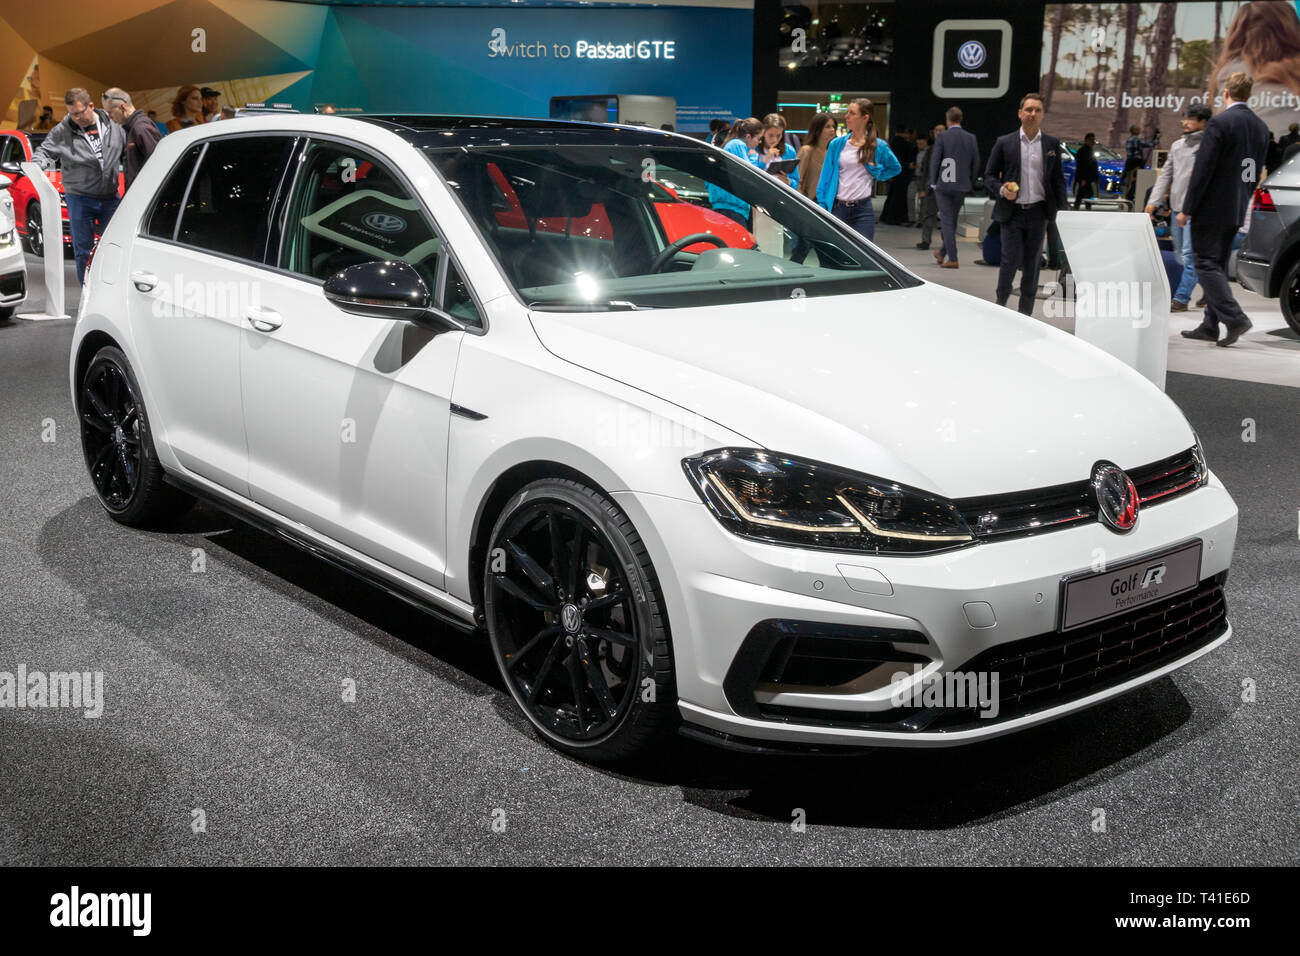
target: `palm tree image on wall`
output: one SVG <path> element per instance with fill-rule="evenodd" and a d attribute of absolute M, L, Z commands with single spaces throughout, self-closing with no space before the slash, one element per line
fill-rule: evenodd
<path fill-rule="evenodd" d="M 1235 70 L 1245 70 L 1256 79 L 1251 106 L 1278 136 L 1300 118 L 1300 20 L 1294 4 L 1280 0 L 1174 3 L 1049 4 L 1046 8 L 1040 82 L 1054 133 L 1076 140 L 1093 131 L 1101 144 L 1122 149 L 1133 125 L 1148 142 L 1158 130 L 1160 143 L 1166 145 L 1179 135 L 1179 115 L 1194 102 L 1206 102 L 1218 110 L 1222 79 Z"/>

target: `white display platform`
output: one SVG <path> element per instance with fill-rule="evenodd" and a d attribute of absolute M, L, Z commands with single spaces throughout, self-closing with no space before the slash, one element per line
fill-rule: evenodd
<path fill-rule="evenodd" d="M 20 163 L 21 169 L 36 190 L 40 205 L 45 254 L 43 258 L 43 268 L 40 272 L 44 293 L 45 311 L 37 313 L 27 312 L 19 314 L 21 318 L 38 320 L 67 318 L 64 282 L 64 255 L 61 204 L 59 194 L 38 165 L 31 162 Z M 29 282 L 36 276 L 29 272 Z"/>
<path fill-rule="evenodd" d="M 1072 274 L 1065 299 L 1073 305 L 1076 336 L 1119 358 L 1164 390 L 1168 360 L 1167 329 L 1171 291 L 1149 216 L 1140 213 L 1067 211 L 1058 211 L 1056 223 Z"/>

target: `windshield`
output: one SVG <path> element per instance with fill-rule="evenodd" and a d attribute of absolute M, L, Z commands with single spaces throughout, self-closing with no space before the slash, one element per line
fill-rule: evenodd
<path fill-rule="evenodd" d="M 714 149 L 604 145 L 493 146 L 425 149 L 425 156 L 442 172 L 523 302 L 547 310 L 596 310 L 682 307 L 870 292 L 919 284 L 919 280 L 881 259 L 865 241 L 814 209 L 774 177 Z"/>

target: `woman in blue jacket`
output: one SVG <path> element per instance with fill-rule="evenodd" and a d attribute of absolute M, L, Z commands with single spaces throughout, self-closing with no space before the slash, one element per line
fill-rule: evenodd
<path fill-rule="evenodd" d="M 877 136 L 872 117 L 873 105 L 867 97 L 851 100 L 844 121 L 850 132 L 831 141 L 827 150 L 817 191 L 817 202 L 869 240 L 874 240 L 875 218 L 871 202 L 875 182 L 891 179 L 901 171 L 901 164 L 887 144 Z"/>
<path fill-rule="evenodd" d="M 722 149 L 761 169 L 763 165 L 756 150 L 763 133 L 763 123 L 756 118 L 749 117 L 734 124 Z M 720 212 L 749 229 L 750 205 L 734 195 L 709 182 L 707 188 L 710 203 L 714 211 Z"/>
<path fill-rule="evenodd" d="M 759 155 L 765 169 L 771 162 L 781 160 L 797 160 L 796 149 L 785 140 L 786 130 L 786 121 L 780 113 L 771 113 L 764 117 L 762 136 L 758 149 Z M 798 188 L 798 173 L 797 168 L 784 177 L 792 188 Z M 781 178 L 780 174 L 773 173 L 777 178 Z"/>

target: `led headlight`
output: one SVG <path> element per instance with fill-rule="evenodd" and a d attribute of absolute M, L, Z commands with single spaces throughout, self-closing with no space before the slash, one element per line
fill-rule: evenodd
<path fill-rule="evenodd" d="M 715 516 L 736 534 L 766 541 L 834 550 L 876 553 L 916 554 L 945 550 L 974 543 L 975 537 L 951 502 L 902 485 L 812 462 L 753 449 L 722 449 L 683 461 L 684 469 Z"/>
<path fill-rule="evenodd" d="M 1207 464 L 1203 447 L 1198 435 L 1194 432 L 1194 438 L 1195 442 L 1193 450 L 1193 456 L 1196 464 L 1198 476 L 1196 487 L 1201 487 L 1208 483 L 1209 476 L 1210 472 Z"/>

